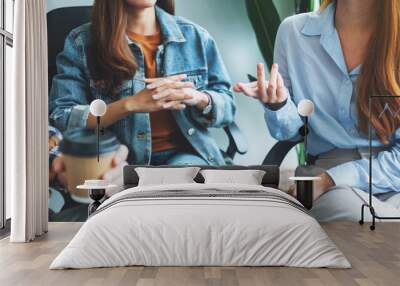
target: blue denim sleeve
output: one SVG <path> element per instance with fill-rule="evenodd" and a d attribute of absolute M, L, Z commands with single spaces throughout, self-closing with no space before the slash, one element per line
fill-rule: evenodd
<path fill-rule="evenodd" d="M 394 143 L 392 148 L 388 151 L 381 152 L 372 160 L 372 174 L 373 190 L 376 188 L 383 192 L 396 191 L 400 192 L 400 129 L 398 129 L 394 136 Z M 332 178 L 336 185 L 341 186 L 346 185 L 355 187 L 368 192 L 369 182 L 369 159 L 362 159 L 340 165 L 329 170 L 327 172 Z"/>
<path fill-rule="evenodd" d="M 74 36 L 71 33 L 66 39 L 63 52 L 57 56 L 57 74 L 53 79 L 49 102 L 49 106 L 50 120 L 52 124 L 61 131 L 74 128 L 86 128 L 87 120 L 89 113 L 89 107 L 87 99 L 87 95 L 89 91 L 89 82 L 85 73 L 85 69 L 83 61 L 83 45 L 78 45 Z"/>
<path fill-rule="evenodd" d="M 203 92 L 207 93 L 210 97 L 212 101 L 212 109 L 210 113 L 211 114 L 203 115 L 201 111 L 195 107 L 191 108 L 191 115 L 192 119 L 201 125 L 207 127 L 213 127 L 218 128 L 226 126 L 233 122 L 236 111 L 236 106 L 233 99 L 233 94 L 230 89 L 231 87 L 231 82 L 227 71 L 214 39 L 207 33 L 206 34 L 205 52 L 207 57 L 208 73 L 208 84 Z"/>
<path fill-rule="evenodd" d="M 286 104 L 278 110 L 272 110 L 265 106 L 265 119 L 270 133 L 276 140 L 286 140 L 293 139 L 298 136 L 298 131 L 303 123 L 297 111 L 297 108 L 291 97 L 292 95 L 291 81 L 296 79 L 290 78 L 286 56 L 286 49 L 287 45 L 290 45 L 290 36 L 288 35 L 287 22 L 284 21 L 279 28 L 276 39 L 274 55 L 274 62 L 279 65 L 279 71 L 290 94 Z"/>

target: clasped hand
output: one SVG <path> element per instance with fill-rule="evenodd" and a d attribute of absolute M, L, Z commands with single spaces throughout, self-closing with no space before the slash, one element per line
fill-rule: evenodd
<path fill-rule="evenodd" d="M 168 77 L 162 78 L 144 79 L 147 85 L 145 89 L 134 96 L 128 97 L 126 104 L 127 109 L 132 112 L 153 112 L 163 110 L 180 110 L 184 109 L 188 106 L 195 106 L 203 110 L 208 104 L 208 96 L 196 90 L 192 82 L 183 82 L 188 77 L 185 75 L 176 75 Z"/>

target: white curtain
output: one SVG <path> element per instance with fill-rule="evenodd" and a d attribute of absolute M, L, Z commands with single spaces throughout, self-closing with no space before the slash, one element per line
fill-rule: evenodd
<path fill-rule="evenodd" d="M 15 63 L 13 75 L 13 89 L 14 93 L 7 103 L 7 115 L 6 164 L 8 169 L 7 174 L 7 187 L 11 188 L 12 197 L 11 224 L 11 242 L 29 242 L 46 232 L 48 228 L 48 91 L 47 52 L 47 32 L 45 0 L 16 0 L 15 5 L 15 20 L 14 57 Z"/>

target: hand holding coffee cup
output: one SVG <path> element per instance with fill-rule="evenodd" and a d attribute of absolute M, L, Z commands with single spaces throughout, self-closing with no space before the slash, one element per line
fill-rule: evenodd
<path fill-rule="evenodd" d="M 128 155 L 128 149 L 125 145 L 121 145 L 119 149 L 116 153 L 112 161 L 112 168 L 104 174 L 100 179 L 105 180 L 110 183 L 109 184 L 121 186 L 123 183 L 123 167 L 129 164 L 126 162 Z M 51 169 L 56 175 L 58 183 L 65 187 L 68 185 L 66 174 L 66 169 L 64 161 L 62 157 L 58 157 L 54 159 L 52 164 Z"/>
<path fill-rule="evenodd" d="M 112 134 L 108 132 L 101 136 L 99 148 L 100 154 L 100 162 L 97 162 L 97 138 L 96 134 L 93 130 L 77 129 L 76 130 L 68 131 L 64 134 L 64 139 L 60 145 L 61 157 L 57 158 L 53 161 L 53 170 L 57 173 L 57 177 L 60 183 L 67 186 L 72 198 L 77 202 L 88 203 L 89 199 L 87 191 L 76 189 L 77 186 L 83 184 L 85 180 L 92 179 L 92 180 L 101 179 L 107 180 L 108 183 L 121 186 L 123 183 L 123 167 L 127 164 L 126 160 L 128 156 L 128 150 L 126 146 L 120 145 L 116 137 Z"/>

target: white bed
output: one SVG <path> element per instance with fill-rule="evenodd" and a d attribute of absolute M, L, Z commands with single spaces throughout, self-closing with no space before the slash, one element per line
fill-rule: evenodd
<path fill-rule="evenodd" d="M 69 244 L 51 264 L 50 269 L 112 267 L 141 265 L 148 266 L 271 266 L 349 268 L 350 264 L 341 252 L 330 239 L 320 226 L 295 199 L 276 189 L 261 186 L 230 184 L 203 184 L 194 183 L 158 186 L 147 186 L 130 188 L 108 199 L 84 225 Z"/>

